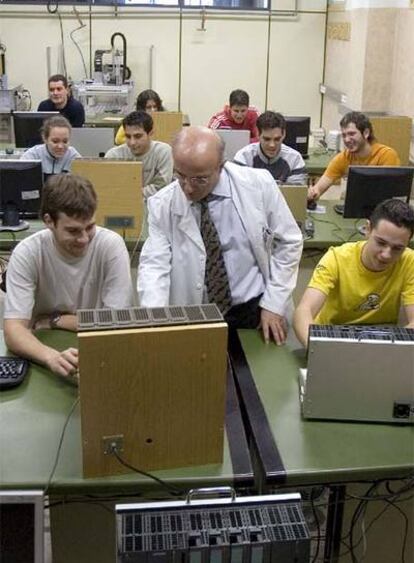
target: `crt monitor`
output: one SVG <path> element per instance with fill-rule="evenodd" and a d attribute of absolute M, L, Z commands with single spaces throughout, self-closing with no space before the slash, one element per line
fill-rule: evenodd
<path fill-rule="evenodd" d="M 59 115 L 59 112 L 18 111 L 15 111 L 13 114 L 13 124 L 14 128 L 15 144 L 17 148 L 28 148 L 43 142 L 40 130 L 45 120 L 55 115 Z"/>
<path fill-rule="evenodd" d="M 310 128 L 310 117 L 302 116 L 285 116 L 286 124 L 286 135 L 283 143 L 300 152 L 303 158 L 307 158 L 308 156 Z"/>
<path fill-rule="evenodd" d="M 37 218 L 40 207 L 41 196 L 43 184 L 43 176 L 41 162 L 40 160 L 10 160 L 0 160 L 0 210 L 3 214 L 3 225 L 4 223 L 5 215 L 14 215 L 23 218 Z"/>
<path fill-rule="evenodd" d="M 44 499 L 42 491 L 32 490 L 0 490 L 0 562 L 5 563 L 44 563 Z"/>
<path fill-rule="evenodd" d="M 409 167 L 379 166 L 350 166 L 348 176 L 344 210 L 344 217 L 356 219 L 363 218 L 369 218 L 376 206 L 383 201 L 390 198 L 403 198 L 408 204 L 410 197 L 411 189 L 413 180 L 414 168 Z"/>

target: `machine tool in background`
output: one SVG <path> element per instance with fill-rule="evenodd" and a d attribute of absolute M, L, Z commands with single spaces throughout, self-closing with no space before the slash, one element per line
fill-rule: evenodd
<path fill-rule="evenodd" d="M 104 84 L 112 84 L 121 85 L 131 78 L 131 72 L 127 65 L 127 45 L 125 36 L 121 33 L 117 32 L 111 36 L 111 50 L 96 50 L 94 60 L 94 77 L 95 81 Z M 123 45 L 122 50 L 115 47 L 115 38 L 118 36 L 122 38 Z"/>
<path fill-rule="evenodd" d="M 111 36 L 111 49 L 106 50 L 100 49 L 95 51 L 94 62 L 94 78 L 72 84 L 73 96 L 84 105 L 87 116 L 92 116 L 106 113 L 123 114 L 129 113 L 132 109 L 134 101 L 133 96 L 134 82 L 130 80 L 131 72 L 127 65 L 127 44 L 125 36 L 121 33 L 117 32 Z M 121 49 L 115 46 L 115 37 L 121 37 L 123 45 Z"/>
<path fill-rule="evenodd" d="M 22 111 L 31 109 L 31 97 L 30 92 L 21 85 L 11 88 L 8 87 L 8 80 L 6 72 L 6 46 L 0 42 L 0 142 L 5 143 L 12 143 L 11 111 L 19 110 Z"/>

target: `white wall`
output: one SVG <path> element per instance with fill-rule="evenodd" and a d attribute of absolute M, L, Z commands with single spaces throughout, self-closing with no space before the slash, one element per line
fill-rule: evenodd
<path fill-rule="evenodd" d="M 227 102 L 229 93 L 234 87 L 248 90 L 253 104 L 264 110 L 267 96 L 267 107 L 290 114 L 311 114 L 313 126 L 319 124 L 320 106 L 319 83 L 322 79 L 326 12 L 326 0 L 298 0 L 299 13 L 294 14 L 295 0 L 272 0 L 273 11 L 269 26 L 269 13 L 207 11 L 204 31 L 198 31 L 202 26 L 200 10 L 184 11 L 182 18 L 181 34 L 179 12 L 173 8 L 168 10 L 93 8 L 90 19 L 87 8 L 78 9 L 85 27 L 73 34 L 82 51 L 89 71 L 90 35 L 92 52 L 98 48 L 109 48 L 111 34 L 117 31 L 125 33 L 128 43 L 128 65 L 132 70 L 137 92 L 149 86 L 151 46 L 153 55 L 152 74 L 152 87 L 159 92 L 167 108 L 173 110 L 178 108 L 180 93 L 182 110 L 190 115 L 192 124 L 202 124 Z M 59 59 L 61 36 L 58 16 L 47 14 L 46 7 L 22 7 L 0 6 L 0 41 L 7 46 L 6 61 L 10 87 L 21 83 L 32 92 L 33 108 L 46 96 L 47 79 L 46 48 L 50 45 L 52 54 L 52 72 L 62 71 Z M 70 33 L 80 26 L 70 6 L 58 8 L 61 13 L 68 75 L 75 80 L 82 78 L 84 73 L 80 55 L 70 38 Z"/>

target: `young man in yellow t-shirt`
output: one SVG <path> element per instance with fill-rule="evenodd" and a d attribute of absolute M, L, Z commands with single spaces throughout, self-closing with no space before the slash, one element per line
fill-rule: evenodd
<path fill-rule="evenodd" d="M 376 142 L 371 122 L 365 115 L 359 112 L 349 112 L 341 119 L 340 124 L 345 149 L 335 156 L 329 164 L 323 175 L 314 186 L 309 187 L 308 196 L 308 201 L 316 201 L 334 182 L 347 175 L 349 166 L 353 165 L 368 166 L 398 166 L 401 164 L 400 159 L 396 151 L 392 148 Z"/>
<path fill-rule="evenodd" d="M 390 199 L 378 204 L 368 222 L 367 240 L 330 248 L 317 265 L 310 282 L 295 312 L 294 327 L 297 336 L 303 345 L 307 347 L 309 324 L 372 324 L 397 323 L 400 307 L 403 306 L 408 322 L 408 327 L 414 328 L 414 250 L 407 248 L 414 231 L 414 210 L 407 204 L 397 199 Z"/>

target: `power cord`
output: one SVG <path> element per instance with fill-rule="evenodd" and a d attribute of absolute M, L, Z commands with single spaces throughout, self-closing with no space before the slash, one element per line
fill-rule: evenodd
<path fill-rule="evenodd" d="M 375 481 L 370 486 L 364 495 L 346 494 L 346 500 L 360 500 L 352 516 L 349 532 L 341 538 L 341 542 L 348 549 L 344 552 L 340 553 L 340 558 L 349 554 L 353 563 L 359 563 L 356 554 L 356 548 L 363 542 L 363 553 L 361 561 L 364 559 L 366 548 L 366 535 L 374 523 L 385 513 L 388 508 L 393 507 L 400 512 L 403 517 L 405 522 L 403 539 L 401 551 L 401 562 L 405 563 L 405 555 L 408 533 L 408 519 L 403 510 L 396 504 L 411 499 L 412 495 L 405 497 L 404 494 L 410 492 L 414 489 L 414 477 L 410 476 L 404 479 L 399 478 Z M 365 516 L 368 503 L 375 500 L 386 502 L 387 506 L 383 509 L 371 521 L 365 528 Z M 391 490 L 390 481 L 401 480 L 406 481 L 397 491 Z M 356 542 L 355 537 L 355 530 L 359 520 L 361 521 L 361 536 Z M 388 494 L 376 493 L 383 484 Z M 345 542 L 349 538 L 349 545 Z"/>
<path fill-rule="evenodd" d="M 76 32 L 86 27 L 86 25 L 82 20 L 75 6 L 73 6 L 73 11 L 78 21 L 79 25 L 80 26 L 76 28 L 70 33 L 70 37 L 72 41 L 77 49 L 80 55 L 82 62 L 85 76 L 86 80 L 88 78 L 88 74 L 84 56 L 80 47 L 77 41 L 75 40 L 74 35 Z"/>
<path fill-rule="evenodd" d="M 334 229 L 332 230 L 332 234 L 338 238 L 341 242 L 346 242 L 348 241 L 338 234 L 342 231 L 342 229 L 338 224 L 333 221 L 316 217 L 316 214 L 312 214 L 312 217 L 315 223 L 316 222 L 323 223 L 333 225 Z"/>
<path fill-rule="evenodd" d="M 56 12 L 59 20 L 60 30 L 62 49 L 62 56 L 63 62 L 64 74 L 67 78 L 68 75 L 67 70 L 66 58 L 65 47 L 64 35 L 63 26 L 62 16 L 58 10 L 58 4 L 56 4 Z"/>
<path fill-rule="evenodd" d="M 144 210 L 143 215 L 141 229 L 139 235 L 131 253 L 130 264 L 132 267 L 135 256 L 139 254 L 137 251 L 142 240 L 141 240 L 145 229 L 147 226 L 147 218 L 146 205 L 144 200 L 143 207 Z"/>
<path fill-rule="evenodd" d="M 163 487 L 171 495 L 176 497 L 179 496 L 183 497 L 185 494 L 184 492 L 173 485 L 170 485 L 163 480 L 159 478 L 152 474 L 140 469 L 133 466 L 126 461 L 119 455 L 118 448 L 116 444 L 111 444 L 110 453 L 115 456 L 119 463 L 134 472 L 153 480 Z"/>
<path fill-rule="evenodd" d="M 44 495 L 46 496 L 53 478 L 56 469 L 58 464 L 59 459 L 64 438 L 67 427 L 71 417 L 76 407 L 80 400 L 80 397 L 78 396 L 72 405 L 69 411 L 64 424 L 62 430 L 57 449 L 53 466 L 50 474 L 45 488 Z"/>
<path fill-rule="evenodd" d="M 311 508 L 315 524 L 316 524 L 317 530 L 317 542 L 314 555 L 312 561 L 312 563 L 316 563 L 317 560 L 319 555 L 321 540 L 321 535 L 320 524 L 319 520 L 315 506 L 314 500 L 314 489 L 312 489 L 311 492 L 310 498 Z"/>

